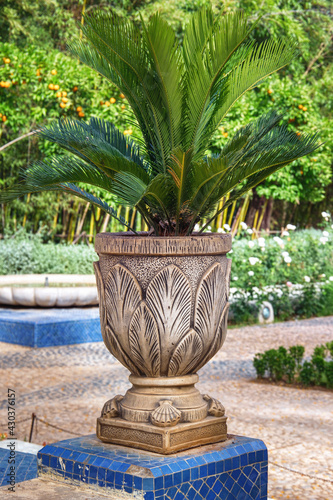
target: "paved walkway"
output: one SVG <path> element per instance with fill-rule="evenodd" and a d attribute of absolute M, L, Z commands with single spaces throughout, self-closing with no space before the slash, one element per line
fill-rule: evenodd
<path fill-rule="evenodd" d="M 254 354 L 274 347 L 301 344 L 306 347 L 306 355 L 310 355 L 316 345 L 333 340 L 333 317 L 268 325 L 230 329 L 224 346 L 220 352 L 200 373 L 198 388 L 221 400 L 226 408 L 229 432 L 263 439 L 268 447 L 270 464 L 269 475 L 269 495 L 271 499 L 310 500 L 333 500 L 333 456 L 332 447 L 333 425 L 333 393 L 312 389 L 303 390 L 255 383 L 252 362 Z M 42 420 L 73 433 L 88 434 L 94 432 L 96 419 L 105 401 L 115 394 L 124 393 L 129 386 L 127 379 L 128 372 L 110 355 L 102 343 L 34 349 L 0 343 L 0 376 L 1 384 L 0 407 L 0 432 L 7 431 L 3 424 L 7 422 L 7 388 L 15 389 L 16 393 L 16 438 L 24 440 L 29 438 L 32 411 Z M 52 428 L 39 421 L 33 435 L 34 443 L 52 442 L 71 437 L 73 434 Z M 20 483 L 16 494 L 9 498 L 25 498 L 44 499 L 44 493 L 39 493 L 38 480 Z M 57 498 L 69 498 L 64 488 L 58 491 Z M 0 497 L 5 499 L 8 495 L 1 488 Z"/>

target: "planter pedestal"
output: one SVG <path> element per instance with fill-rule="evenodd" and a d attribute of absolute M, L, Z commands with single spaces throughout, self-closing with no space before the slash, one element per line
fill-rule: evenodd
<path fill-rule="evenodd" d="M 166 454 L 170 454 L 178 451 L 227 439 L 227 431 L 225 411 L 222 404 L 207 395 L 202 396 L 195 386 L 199 378 L 196 374 L 179 377 L 163 377 L 155 378 L 130 376 L 129 380 L 133 384 L 124 397 L 119 395 L 105 403 L 101 416 L 97 422 L 97 435 L 102 441 L 146 450 Z"/>
<path fill-rule="evenodd" d="M 42 478 L 59 481 L 82 489 L 82 499 L 89 490 L 102 493 L 114 500 L 219 500 L 223 499 L 246 500 L 267 500 L 267 449 L 263 442 L 257 439 L 229 435 L 227 440 L 222 443 L 200 447 L 168 456 L 136 450 L 126 447 L 102 443 L 96 436 L 86 436 L 47 445 L 38 453 L 38 473 Z"/>

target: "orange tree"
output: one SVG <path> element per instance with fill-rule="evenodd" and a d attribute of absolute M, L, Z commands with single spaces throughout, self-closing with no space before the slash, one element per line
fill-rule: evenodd
<path fill-rule="evenodd" d="M 55 50 L 46 50 L 32 46 L 21 48 L 9 43 L 0 43 L 0 148 L 17 138 L 25 135 L 42 125 L 61 117 L 73 117 L 84 120 L 93 115 L 114 122 L 125 135 L 135 133 L 131 125 L 132 115 L 125 98 L 116 88 L 102 80 L 96 73 L 64 54 Z M 2 208 L 2 229 L 14 229 L 22 224 L 36 231 L 41 221 L 51 230 L 61 230 L 65 222 L 69 223 L 72 214 L 79 207 L 70 199 L 50 193 L 28 196 L 23 201 L 18 200 Z M 5 188 L 15 182 L 21 169 L 31 161 L 56 152 L 57 146 L 49 142 L 39 141 L 35 135 L 29 135 L 10 147 L 0 150 L 0 185 Z M 54 214 L 58 206 L 59 217 L 55 220 Z M 83 204 L 80 210 L 84 210 Z"/>

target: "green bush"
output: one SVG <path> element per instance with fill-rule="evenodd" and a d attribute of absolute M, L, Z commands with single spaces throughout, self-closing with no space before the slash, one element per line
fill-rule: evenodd
<path fill-rule="evenodd" d="M 329 388 L 333 388 L 333 360 L 328 358 L 332 358 L 333 350 L 333 342 L 316 347 L 310 360 L 303 361 L 305 348 L 301 345 L 291 346 L 288 350 L 282 346 L 277 349 L 271 349 L 264 352 L 256 354 L 253 363 L 258 379 L 268 378 L 273 381 L 283 381 L 289 383 L 299 383 L 305 386 L 321 386 Z"/>
<path fill-rule="evenodd" d="M 15 237 L 8 237 L 0 241 L 0 274 L 42 274 L 46 273 L 59 274 L 93 274 L 93 267 L 92 263 L 99 259 L 94 251 L 92 246 L 79 245 L 55 244 L 51 242 L 43 243 L 43 238 L 42 234 L 30 235 L 23 232 L 18 232 Z"/>

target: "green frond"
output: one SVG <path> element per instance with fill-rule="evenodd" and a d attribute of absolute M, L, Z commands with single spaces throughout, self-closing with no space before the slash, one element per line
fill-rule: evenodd
<path fill-rule="evenodd" d="M 129 171 L 146 180 L 149 181 L 149 175 L 147 172 L 147 167 L 140 155 L 138 149 L 132 141 L 128 139 L 112 125 L 100 119 L 92 118 L 89 123 L 67 118 L 59 120 L 51 125 L 41 129 L 40 135 L 46 139 L 59 145 L 76 156 L 88 163 L 104 171 L 109 177 L 113 176 L 115 172 L 125 171 Z"/>

